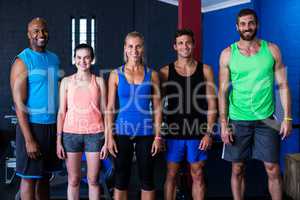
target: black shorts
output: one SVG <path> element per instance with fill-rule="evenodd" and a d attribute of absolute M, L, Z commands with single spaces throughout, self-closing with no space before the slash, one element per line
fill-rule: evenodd
<path fill-rule="evenodd" d="M 248 160 L 250 158 L 257 159 L 266 162 L 275 163 L 279 163 L 280 143 L 280 137 L 279 132 L 280 124 L 272 117 L 262 120 L 249 121 L 235 120 L 230 120 L 230 124 L 232 128 L 234 140 L 233 144 L 224 144 L 222 158 L 228 161 L 237 162 Z"/>
<path fill-rule="evenodd" d="M 147 191 L 154 190 L 154 182 L 153 178 L 154 168 L 154 158 L 151 154 L 151 149 L 154 137 L 152 136 L 139 136 L 133 138 L 129 136 L 122 136 L 116 135 L 115 139 L 118 151 L 117 156 L 114 160 L 115 160 L 115 188 L 122 190 L 127 190 L 130 178 L 131 172 L 131 167 L 134 149 L 135 151 L 137 160 L 138 172 L 139 177 L 142 189 Z M 135 148 L 133 147 L 135 143 Z"/>
<path fill-rule="evenodd" d="M 64 132 L 62 136 L 63 145 L 66 152 L 100 152 L 104 142 L 104 133 L 87 134 L 67 133 Z"/>
<path fill-rule="evenodd" d="M 47 176 L 50 172 L 57 171 L 61 169 L 61 162 L 58 158 L 56 154 L 56 124 L 37 124 L 29 123 L 31 133 L 38 144 L 40 148 L 41 153 L 41 157 L 35 160 L 28 157 L 26 149 L 24 137 L 22 133 L 19 125 L 17 125 L 16 130 L 16 174 L 22 178 L 34 179 L 38 179 Z"/>

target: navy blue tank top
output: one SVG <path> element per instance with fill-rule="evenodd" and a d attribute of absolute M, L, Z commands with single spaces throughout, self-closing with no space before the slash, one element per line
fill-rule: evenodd
<path fill-rule="evenodd" d="M 152 70 L 144 67 L 144 79 L 142 83 L 138 84 L 132 84 L 128 82 L 125 76 L 124 71 L 124 65 L 118 69 L 118 77 L 119 81 L 117 90 L 118 94 L 119 106 L 119 110 L 115 125 L 116 127 L 116 135 L 141 136 L 147 136 L 153 134 L 153 122 L 152 115 L 150 107 L 152 86 L 151 82 L 151 78 Z"/>

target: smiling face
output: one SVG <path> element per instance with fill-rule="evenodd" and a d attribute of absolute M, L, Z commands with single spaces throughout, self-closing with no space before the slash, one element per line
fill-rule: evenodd
<path fill-rule="evenodd" d="M 40 18 L 34 18 L 28 25 L 28 31 L 27 35 L 29 40 L 30 46 L 33 50 L 40 51 L 44 51 L 48 42 L 49 36 L 46 21 Z"/>
<path fill-rule="evenodd" d="M 142 39 L 143 38 L 137 37 L 132 37 L 130 36 L 126 38 L 124 46 L 124 53 L 128 63 L 128 61 L 134 62 L 138 62 L 142 63 L 142 59 L 144 55 L 144 43 Z"/>
<path fill-rule="evenodd" d="M 193 54 L 194 48 L 194 43 L 192 37 L 188 35 L 182 35 L 178 37 L 177 37 L 175 42 L 174 46 L 173 46 L 176 52 L 177 52 L 177 56 L 181 58 L 191 58 Z"/>
<path fill-rule="evenodd" d="M 90 53 L 89 49 L 83 48 L 76 50 L 75 55 L 75 64 L 78 70 L 83 71 L 91 70 L 90 69 L 91 65 L 93 58 L 92 60 L 91 51 Z"/>
<path fill-rule="evenodd" d="M 247 15 L 239 17 L 236 27 L 240 35 L 241 39 L 245 40 L 246 41 L 252 41 L 256 36 L 258 26 L 254 16 L 252 15 Z"/>

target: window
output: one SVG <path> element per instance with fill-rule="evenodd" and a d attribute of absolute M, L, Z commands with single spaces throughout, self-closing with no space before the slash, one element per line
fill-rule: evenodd
<path fill-rule="evenodd" d="M 95 17 L 90 18 L 86 17 L 82 17 L 78 18 L 72 17 L 71 21 L 71 25 L 72 29 L 71 31 L 72 37 L 71 35 L 72 41 L 72 50 L 71 52 L 72 64 L 74 64 L 74 50 L 77 44 L 86 43 L 92 46 L 94 50 L 95 56 L 95 58 L 92 64 L 95 64 L 96 60 L 96 51 L 95 47 L 96 45 L 96 32 L 95 21 Z"/>

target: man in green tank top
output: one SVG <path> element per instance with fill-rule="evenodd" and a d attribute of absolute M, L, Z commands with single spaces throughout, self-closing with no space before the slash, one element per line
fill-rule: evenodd
<path fill-rule="evenodd" d="M 220 57 L 219 82 L 219 103 L 221 126 L 221 137 L 224 144 L 222 158 L 228 161 L 232 162 L 232 167 L 231 186 L 234 200 L 243 200 L 245 188 L 245 161 L 250 158 L 257 159 L 263 161 L 268 177 L 269 191 L 273 200 L 282 200 L 282 182 L 280 174 L 279 162 L 280 140 L 285 138 L 290 134 L 292 124 L 290 95 L 285 67 L 282 62 L 280 50 L 276 45 L 257 38 L 256 35 L 258 24 L 257 16 L 254 10 L 248 9 L 243 9 L 238 13 L 236 24 L 236 28 L 240 35 L 240 40 L 223 50 Z M 275 76 L 279 89 L 280 97 L 284 113 L 284 118 L 280 125 L 274 120 L 273 115 L 275 110 L 274 93 L 274 78 Z M 227 94 L 230 87 L 230 92 L 227 96 Z"/>

